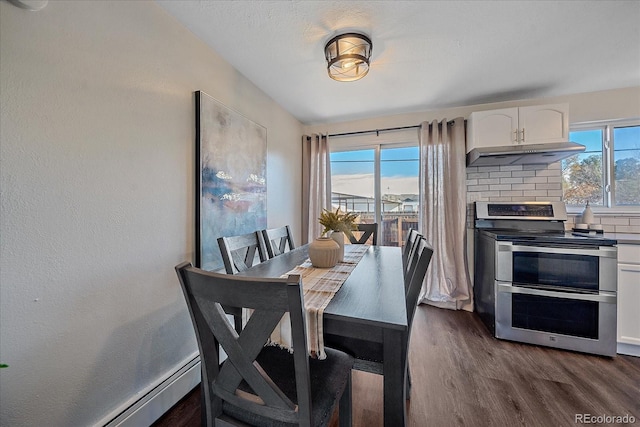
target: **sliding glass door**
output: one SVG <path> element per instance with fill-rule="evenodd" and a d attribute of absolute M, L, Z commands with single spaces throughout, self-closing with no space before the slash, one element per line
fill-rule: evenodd
<path fill-rule="evenodd" d="M 339 208 L 343 211 L 358 212 L 360 216 L 359 221 L 365 223 L 378 222 L 378 245 L 400 246 L 404 243 L 409 227 L 417 228 L 419 207 L 419 157 L 417 145 L 378 145 L 372 148 L 331 152 L 332 203 L 335 209 Z"/>
<path fill-rule="evenodd" d="M 419 197 L 419 161 L 418 146 L 413 147 L 391 148 L 382 148 L 380 156 L 381 209 L 381 229 L 382 245 L 400 246 L 404 243 L 409 229 L 418 227 Z"/>

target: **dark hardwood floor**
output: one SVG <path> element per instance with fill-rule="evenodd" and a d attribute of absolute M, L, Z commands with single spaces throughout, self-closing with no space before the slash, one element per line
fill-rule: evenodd
<path fill-rule="evenodd" d="M 413 385 L 408 412 L 408 426 L 475 426 L 576 426 L 576 414 L 619 416 L 629 415 L 635 417 L 635 425 L 640 425 L 640 358 L 619 355 L 614 358 L 601 357 L 498 340 L 493 338 L 473 313 L 440 309 L 421 304 L 416 311 L 410 349 L 410 363 Z M 371 427 L 382 426 L 382 376 L 353 371 L 353 425 L 357 427 Z M 188 427 L 200 425 L 200 392 L 197 388 L 155 423 L 153 427 Z M 335 415 L 331 427 L 338 426 Z"/>

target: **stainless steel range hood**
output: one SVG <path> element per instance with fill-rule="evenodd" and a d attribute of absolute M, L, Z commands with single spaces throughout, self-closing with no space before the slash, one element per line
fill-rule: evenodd
<path fill-rule="evenodd" d="M 500 147 L 474 148 L 466 155 L 467 166 L 492 166 L 513 165 L 536 164 L 548 164 L 553 163 L 584 151 L 586 147 L 580 144 L 572 142 L 563 142 L 561 143 L 535 144 L 529 145 L 519 145 Z"/>

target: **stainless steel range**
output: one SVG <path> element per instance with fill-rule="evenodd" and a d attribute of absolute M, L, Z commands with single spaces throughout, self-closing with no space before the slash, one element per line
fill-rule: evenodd
<path fill-rule="evenodd" d="M 566 210 L 564 202 L 476 202 L 474 300 L 477 313 L 492 333 L 498 338 L 614 357 L 616 350 L 617 260 L 617 241 L 605 238 L 600 234 L 592 234 L 565 232 Z"/>

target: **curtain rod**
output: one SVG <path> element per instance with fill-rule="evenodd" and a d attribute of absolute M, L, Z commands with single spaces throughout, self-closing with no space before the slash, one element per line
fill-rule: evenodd
<path fill-rule="evenodd" d="M 396 131 L 416 128 L 420 128 L 422 125 L 411 125 L 413 126 L 408 126 L 388 128 L 367 130 L 342 133 L 333 134 L 329 134 L 328 137 L 338 137 L 356 135 L 360 134 L 375 133 L 378 137 L 380 132 Z M 451 120 L 446 123 L 450 125 L 454 123 L 454 120 Z M 466 119 L 465 122 L 466 124 Z"/>
<path fill-rule="evenodd" d="M 378 137 L 380 132 L 384 132 L 402 130 L 416 128 L 420 128 L 422 125 L 412 125 L 414 126 L 409 126 L 389 128 L 377 129 L 361 131 L 347 132 L 346 133 L 330 134 L 327 136 L 332 137 L 337 137 L 355 135 L 360 134 L 375 133 Z"/>

